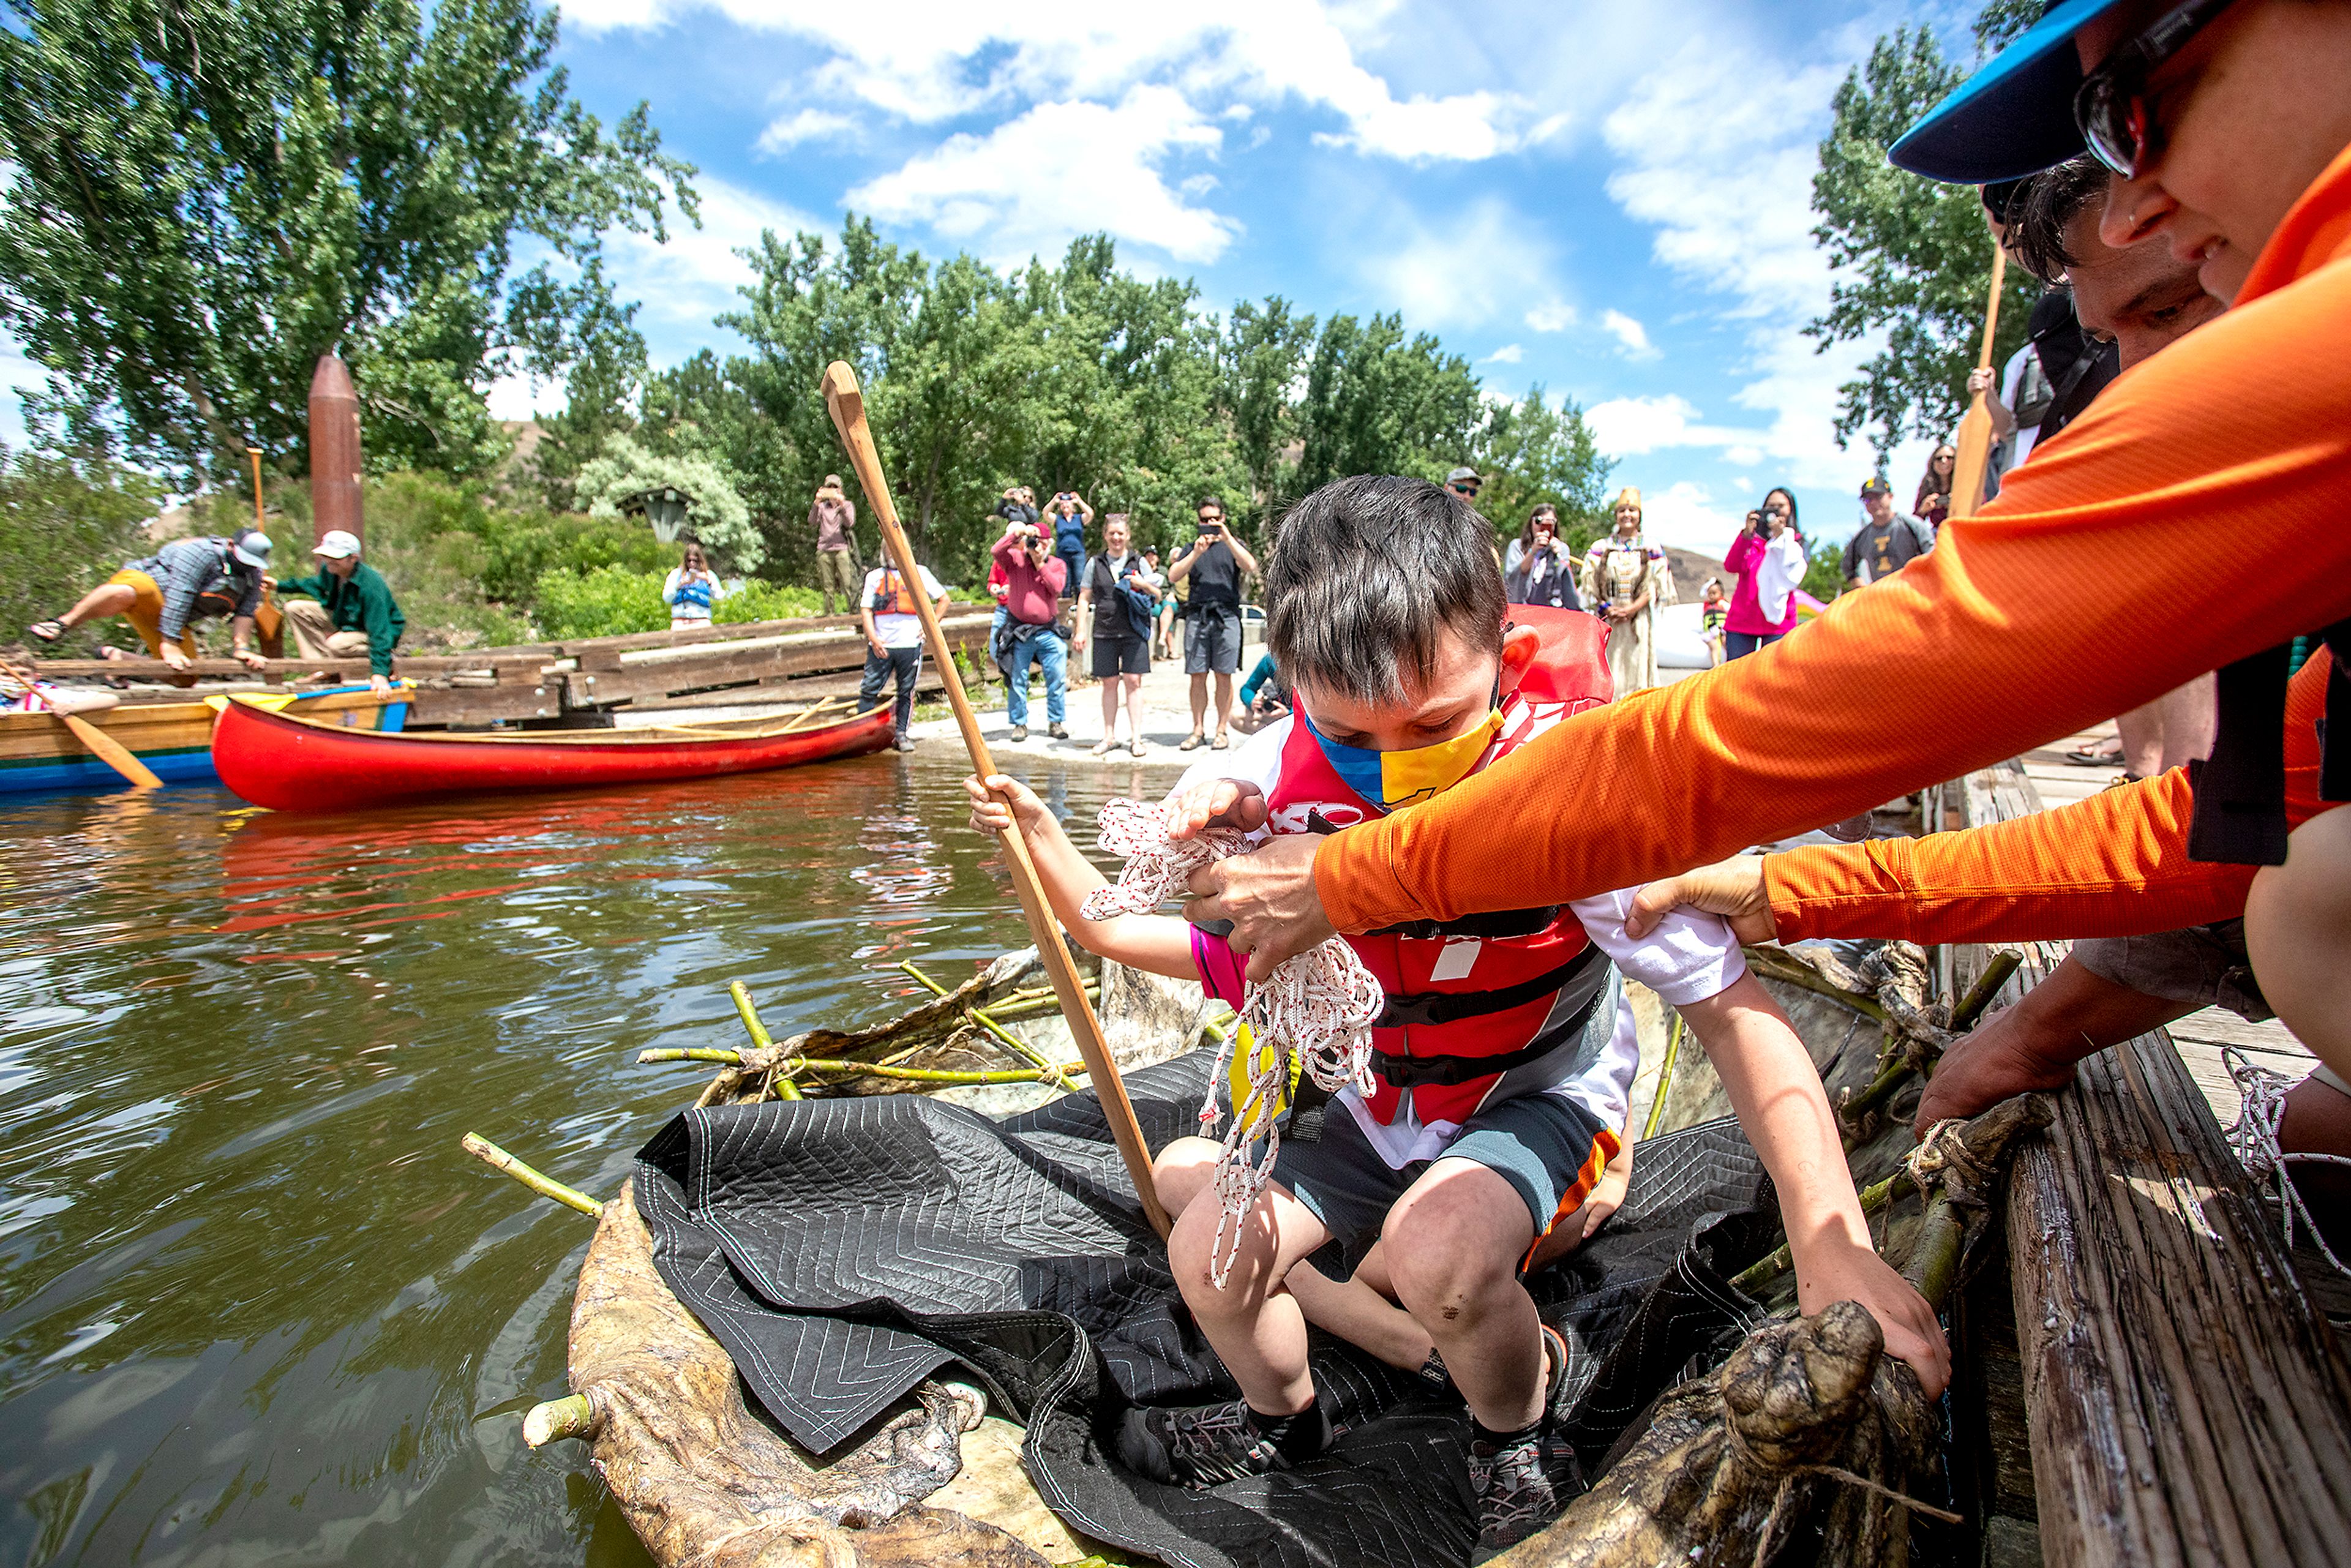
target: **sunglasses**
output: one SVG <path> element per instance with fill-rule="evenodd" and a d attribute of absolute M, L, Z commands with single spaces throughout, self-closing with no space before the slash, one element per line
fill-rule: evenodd
<path fill-rule="evenodd" d="M 2186 47 L 2197 34 L 2229 8 L 2234 0 L 2191 0 L 2160 17 L 2140 33 L 2118 47 L 2107 59 L 2085 77 L 2074 99 L 2074 118 L 2089 151 L 2104 165 L 2125 179 L 2135 179 L 2151 164 L 2159 149 L 2147 103 L 2147 83 L 2152 75 Z"/>
<path fill-rule="evenodd" d="M 1457 483 L 1447 486 L 1457 494 L 1468 497 L 1474 497 L 1478 492 L 1479 486 L 1474 484 Z"/>

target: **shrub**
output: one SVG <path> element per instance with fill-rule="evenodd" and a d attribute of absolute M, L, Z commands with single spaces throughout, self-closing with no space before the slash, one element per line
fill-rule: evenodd
<path fill-rule="evenodd" d="M 124 564 L 152 550 L 144 526 L 157 512 L 162 497 L 148 477 L 98 463 L 80 467 L 70 460 L 36 453 L 14 454 L 0 446 L 0 643 L 19 641 L 27 623 L 61 613 Z M 115 619 L 73 633 L 48 651 L 69 656 L 86 653 L 85 642 L 112 640 L 126 647 L 137 644 L 126 623 Z"/>
<path fill-rule="evenodd" d="M 542 574 L 536 584 L 538 625 L 545 637 L 559 640 L 666 630 L 671 621 L 662 595 L 663 573 L 632 571 L 622 567 L 607 565 L 581 572 L 562 567 Z"/>
<path fill-rule="evenodd" d="M 795 586 L 778 586 L 757 579 L 745 580 L 715 603 L 713 620 L 718 623 L 734 624 L 819 615 L 822 609 L 820 594 L 815 590 Z"/>

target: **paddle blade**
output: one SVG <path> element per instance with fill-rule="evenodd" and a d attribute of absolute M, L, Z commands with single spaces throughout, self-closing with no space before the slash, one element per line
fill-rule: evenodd
<path fill-rule="evenodd" d="M 1977 394 L 1959 428 L 1949 515 L 1955 518 L 1972 516 L 1982 502 L 1992 437 L 1992 423 L 1984 395 Z"/>
<path fill-rule="evenodd" d="M 163 781 L 131 751 L 89 721 L 72 714 L 57 713 L 54 714 L 82 746 L 113 768 L 137 789 L 160 789 Z"/>

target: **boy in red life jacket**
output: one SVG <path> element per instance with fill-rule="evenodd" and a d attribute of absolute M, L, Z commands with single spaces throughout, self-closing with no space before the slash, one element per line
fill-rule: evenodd
<path fill-rule="evenodd" d="M 1332 1239 L 1356 1258 L 1378 1243 L 1384 1282 L 1437 1354 L 1477 1423 L 1471 1455 L 1482 1552 L 1538 1531 L 1581 1487 L 1573 1454 L 1552 1419 L 1565 1360 L 1519 1277 L 1591 1195 L 1618 1144 L 1637 1052 L 1618 974 L 1638 978 L 1679 1009 L 1711 1059 L 1780 1194 L 1806 1312 L 1848 1298 L 1868 1306 L 1931 1391 L 1948 1381 L 1948 1350 L 1931 1310 L 1875 1252 L 1816 1069 L 1719 919 L 1686 909 L 1637 942 L 1623 929 L 1634 889 L 1578 903 L 1348 937 L 1387 996 L 1373 1033 L 1374 1092 L 1342 1091 L 1313 1141 L 1286 1134 L 1223 1289 L 1208 1274 L 1219 1215 L 1204 1188 L 1215 1145 L 1178 1139 L 1156 1161 L 1160 1197 L 1176 1218 L 1169 1256 L 1185 1299 L 1246 1396 L 1225 1406 L 1130 1411 L 1117 1444 L 1126 1464 L 1155 1479 L 1201 1486 L 1283 1468 L 1318 1454 L 1331 1436 L 1306 1365 L 1308 1316 L 1329 1326 L 1347 1288 L 1312 1277 L 1306 1259 Z M 1187 778 L 1170 799 L 1182 831 L 1210 824 L 1288 833 L 1332 830 L 1427 800 L 1610 693 L 1596 622 L 1578 613 L 1506 604 L 1489 546 L 1492 529 L 1463 501 L 1424 481 L 1367 476 L 1326 486 L 1287 515 L 1268 572 L 1270 651 L 1293 681 L 1295 713 Z M 1211 995 L 1241 1005 L 1241 960 L 1222 941 L 1169 916 L 1084 920 L 1079 905 L 1102 881 L 1033 795 L 1000 776 L 971 789 L 976 827 L 1021 826 L 1061 923 L 1085 946 L 1135 967 L 1200 978 Z"/>

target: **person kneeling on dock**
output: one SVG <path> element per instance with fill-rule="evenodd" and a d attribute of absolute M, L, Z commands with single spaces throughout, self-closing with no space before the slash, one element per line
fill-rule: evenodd
<path fill-rule="evenodd" d="M 1130 1411 L 1117 1441 L 1123 1461 L 1153 1479 L 1200 1486 L 1287 1468 L 1321 1453 L 1332 1435 L 1308 1370 L 1306 1324 L 1321 1303 L 1353 1309 L 1355 1289 L 1292 1271 L 1332 1239 L 1356 1258 L 1378 1242 L 1384 1279 L 1470 1408 L 1480 1550 L 1498 1551 L 1547 1525 L 1581 1486 L 1575 1460 L 1552 1416 L 1566 1362 L 1520 1280 L 1560 1234 L 1581 1239 L 1580 1212 L 1616 1150 L 1638 1054 L 1616 971 L 1643 981 L 1680 1009 L 1710 1055 L 1781 1196 L 1805 1312 L 1858 1300 L 1883 1323 L 1887 1344 L 1936 1392 L 1948 1381 L 1948 1347 L 1927 1303 L 1876 1255 L 1815 1068 L 1719 919 L 1691 914 L 1636 942 L 1624 933 L 1630 890 L 1554 908 L 1348 938 L 1386 995 L 1373 1037 L 1371 1092 L 1343 1089 L 1315 1132 L 1294 1116 L 1222 1286 L 1212 1281 L 1221 1205 L 1202 1179 L 1215 1145 L 1179 1139 L 1156 1162 L 1161 1198 L 1177 1214 L 1169 1251 L 1179 1289 L 1245 1396 L 1226 1406 Z M 1190 779 L 1168 802 L 1171 832 L 1184 837 L 1211 826 L 1299 834 L 1405 809 L 1434 797 L 1608 692 L 1596 623 L 1571 611 L 1505 607 L 1499 579 L 1466 504 L 1419 480 L 1364 476 L 1324 487 L 1288 515 L 1269 571 L 1270 649 L 1294 685 L 1295 716 L 1268 727 L 1222 765 L 1233 777 Z M 1140 969 L 1199 978 L 1214 997 L 1242 1005 L 1240 960 L 1224 942 L 1172 917 L 1129 915 L 1088 922 L 1081 904 L 1102 881 L 1030 792 L 998 776 L 971 784 L 977 827 L 1020 826 L 1061 923 L 1087 947 Z"/>
<path fill-rule="evenodd" d="M 264 579 L 272 546 L 268 536 L 256 528 L 232 538 L 204 537 L 172 540 L 152 556 L 128 564 L 63 614 L 34 624 L 28 631 L 41 643 L 56 643 L 71 627 L 120 614 L 138 632 L 151 656 L 162 659 L 179 677 L 174 684 L 192 685 L 195 677 L 183 673 L 199 653 L 193 623 L 204 615 L 231 615 L 233 655 L 251 668 L 264 668 L 266 659 L 250 647 L 256 615 L 263 611 Z M 107 657 L 129 657 L 109 647 Z"/>
<path fill-rule="evenodd" d="M 300 659 L 320 660 L 367 655 L 371 662 L 371 685 L 378 693 L 390 690 L 393 652 L 404 631 L 404 619 L 382 575 L 360 560 L 360 542 L 351 532 L 337 529 L 326 533 L 312 550 L 320 570 L 314 576 L 280 580 L 277 586 L 285 620 L 294 633 Z"/>

